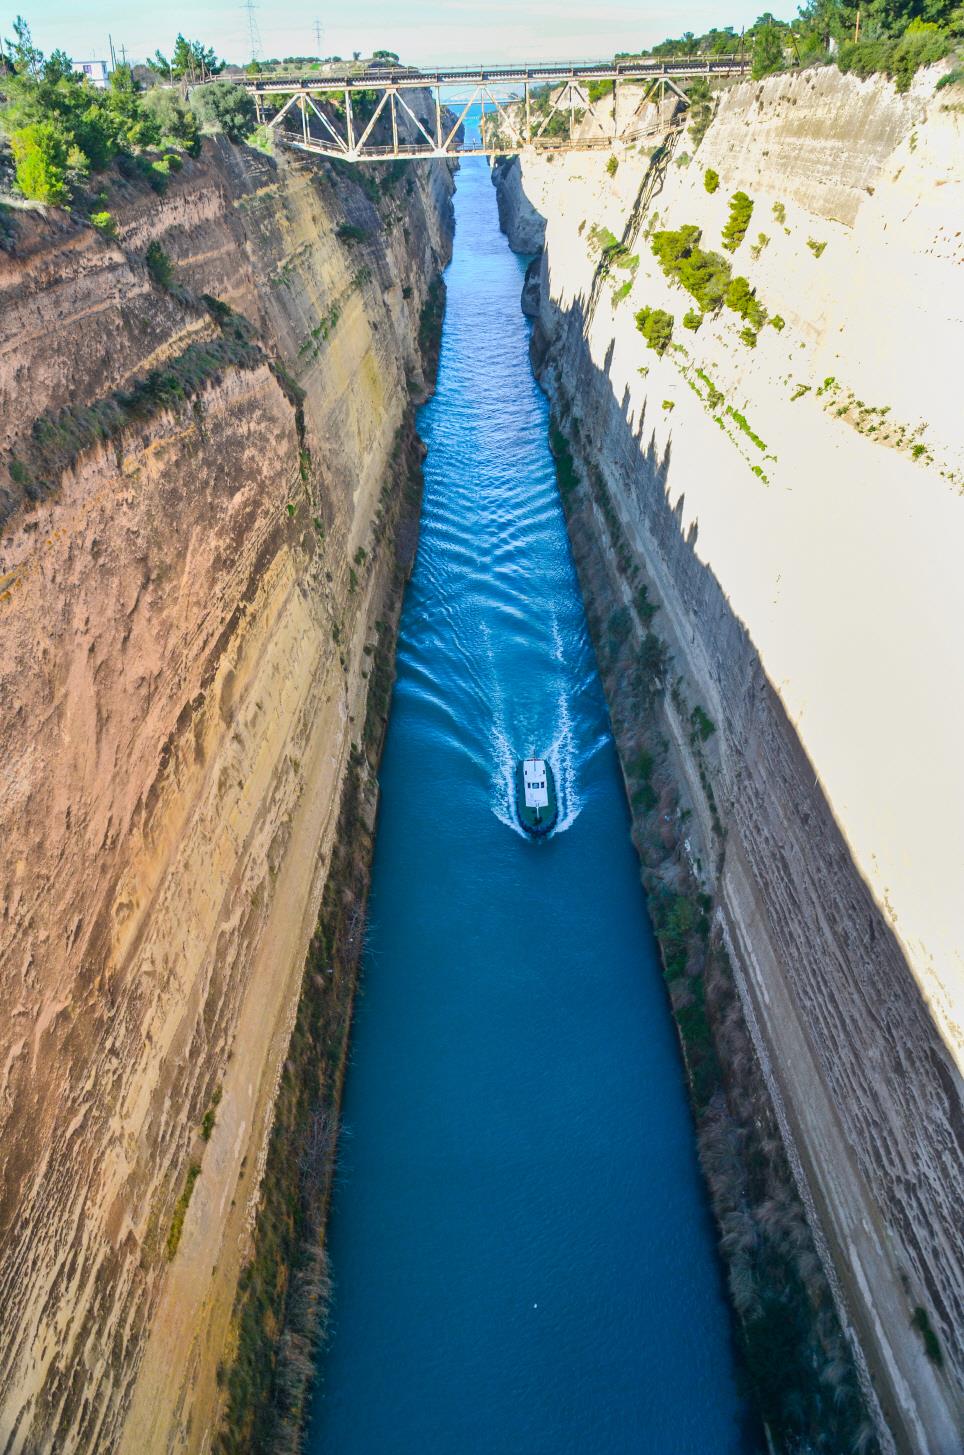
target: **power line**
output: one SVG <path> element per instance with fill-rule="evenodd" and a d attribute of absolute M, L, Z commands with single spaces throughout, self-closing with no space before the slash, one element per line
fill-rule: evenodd
<path fill-rule="evenodd" d="M 252 60 L 261 59 L 262 45 L 256 13 L 258 7 L 254 0 L 242 0 L 241 8 L 247 14 L 250 54 Z"/>

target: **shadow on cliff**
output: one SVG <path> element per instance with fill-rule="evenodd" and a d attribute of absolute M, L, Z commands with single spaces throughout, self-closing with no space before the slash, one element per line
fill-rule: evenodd
<path fill-rule="evenodd" d="M 854 1170 L 901 1281 L 896 1296 L 920 1333 L 926 1304 L 940 1340 L 940 1359 L 920 1360 L 918 1372 L 930 1395 L 954 1404 L 953 1383 L 964 1384 L 964 1248 L 959 1211 L 964 1202 L 964 1084 L 895 935 L 853 857 L 812 763 L 765 669 L 746 624 L 738 617 L 711 566 L 698 557 L 699 522 L 684 527 L 684 485 L 672 477 L 672 442 L 660 453 L 644 407 L 634 420 L 628 388 L 618 400 L 611 385 L 612 345 L 601 366 L 594 363 L 585 344 L 587 304 L 579 299 L 559 313 L 551 341 L 537 321 L 532 338 L 533 369 L 552 395 L 558 420 L 585 468 L 599 470 L 605 492 L 643 546 L 643 562 L 660 598 L 668 585 L 687 627 L 688 641 L 673 639 L 667 610 L 658 617 L 659 633 L 713 695 L 718 730 L 714 788 L 724 833 L 720 886 L 726 889 L 727 863 L 734 855 L 752 884 L 758 939 L 770 941 L 813 1061 L 831 1101 Z M 858 1319 L 863 1333 L 871 1331 L 868 1319 Z"/>

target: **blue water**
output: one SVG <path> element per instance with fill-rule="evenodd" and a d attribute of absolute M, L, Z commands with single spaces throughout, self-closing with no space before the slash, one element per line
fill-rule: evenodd
<path fill-rule="evenodd" d="M 368 938 L 343 1111 L 344 1128 L 329 1239 L 336 1293 L 308 1448 L 316 1455 L 729 1455 L 756 1449 L 744 1431 L 729 1333 L 678 1053 L 650 934 L 608 722 L 546 445 L 546 405 L 531 375 L 519 298 L 523 267 L 500 236 L 487 166 L 471 160 L 458 173 L 457 224 L 437 392 L 419 417 L 428 452 L 420 550 L 402 615 L 397 682 L 384 760 Z M 560 827 L 548 841 L 531 842 L 512 823 L 511 770 L 517 756 L 549 752 L 561 794 Z"/>

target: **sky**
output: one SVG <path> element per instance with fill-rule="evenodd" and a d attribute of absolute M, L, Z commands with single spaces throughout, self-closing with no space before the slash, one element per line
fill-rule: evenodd
<path fill-rule="evenodd" d="M 765 0 L 695 0 L 675 7 L 666 0 L 521 0 L 434 0 L 395 0 L 342 0 L 336 5 L 318 0 L 255 0 L 253 13 L 260 36 L 262 57 L 316 54 L 315 21 L 322 26 L 321 54 L 367 54 L 380 47 L 396 50 L 407 63 L 491 62 L 542 57 L 548 60 L 605 58 L 620 50 L 639 49 L 688 30 L 698 34 L 714 26 L 744 27 L 768 8 Z M 141 59 L 159 49 L 168 54 L 178 30 L 213 47 L 220 56 L 239 61 L 250 59 L 248 13 L 243 0 L 169 0 L 163 5 L 113 0 L 0 0 L 0 33 L 8 37 L 18 11 L 32 27 L 34 41 L 46 54 L 59 46 L 75 59 L 107 58 L 109 33 L 119 54 L 123 45 L 129 58 Z M 773 12 L 786 19 L 796 14 L 795 4 L 775 2 Z"/>

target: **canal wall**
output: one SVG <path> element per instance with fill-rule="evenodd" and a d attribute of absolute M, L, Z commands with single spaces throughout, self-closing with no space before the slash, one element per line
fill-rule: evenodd
<path fill-rule="evenodd" d="M 595 626 L 658 930 L 684 1045 L 707 1008 L 728 1089 L 714 1133 L 699 1107 L 717 1178 L 728 1134 L 748 1131 L 733 1114 L 732 1091 L 748 1046 L 795 1182 L 882 1448 L 951 1455 L 964 1427 L 964 1111 L 964 957 L 959 906 L 964 792 L 958 745 L 964 686 L 958 663 L 964 464 L 953 360 L 961 323 L 961 91 L 921 74 L 905 97 L 880 78 L 864 82 L 827 69 L 729 88 L 698 148 L 685 132 L 657 151 L 513 160 L 495 170 L 510 240 L 518 195 L 526 198 L 521 241 L 533 245 L 532 209 L 546 220 L 533 360 L 553 405 L 559 456 L 570 460 L 569 516 L 588 596 L 599 590 Z M 689 225 L 746 280 L 771 322 L 724 307 L 702 317 L 691 295 L 664 273 L 652 249 L 655 234 Z M 760 1233 L 761 1219 L 739 1232 L 740 1197 L 721 1226 L 735 1303 L 747 1330 L 761 1319 L 732 1255 Z M 689 886 L 706 915 L 706 951 L 683 911 L 667 927 L 662 889 L 685 897 Z M 674 320 L 666 351 L 647 348 L 636 315 L 658 308 Z M 731 257 L 721 246 L 737 190 L 752 202 L 752 216 Z M 737 1036 L 720 978 L 732 984 L 743 1032 Z M 805 1280 L 815 1320 L 821 1296 L 813 1270 Z"/>
<path fill-rule="evenodd" d="M 106 179 L 114 238 L 63 212 L 6 211 L 0 267 L 0 825 L 3 842 L 0 941 L 0 1441 L 5 1450 L 207 1449 L 225 1403 L 243 1440 L 245 1391 L 230 1377 L 236 1354 L 274 1369 L 288 1284 L 284 1238 L 253 1264 L 292 1209 L 261 1198 L 274 1112 L 301 1137 L 297 1177 L 324 1188 L 350 1004 L 378 750 L 390 686 L 394 617 L 416 540 L 419 470 L 413 408 L 430 391 L 444 296 L 439 274 L 451 250 L 451 174 L 445 165 L 362 174 L 287 155 L 273 158 L 215 137 L 171 179 L 164 196 L 116 172 Z M 240 1285 L 258 1288 L 256 1351 Z M 314 1081 L 298 1081 L 309 1047 Z"/>

